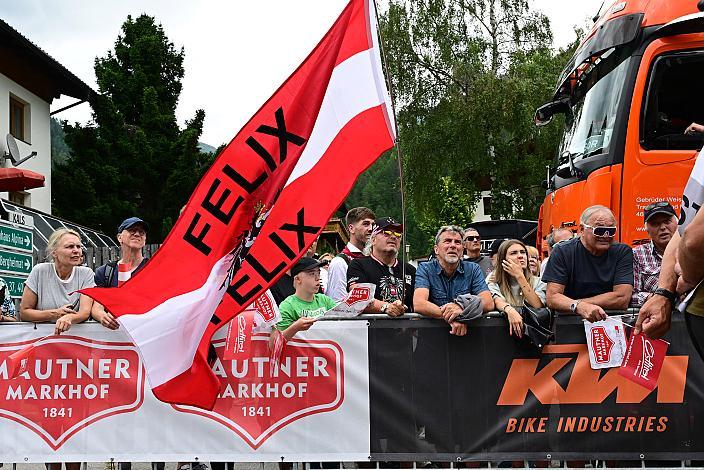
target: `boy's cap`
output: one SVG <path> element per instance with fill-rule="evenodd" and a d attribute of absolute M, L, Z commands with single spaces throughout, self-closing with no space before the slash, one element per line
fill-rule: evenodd
<path fill-rule="evenodd" d="M 304 271 L 313 270 L 322 266 L 326 264 L 325 262 L 321 262 L 311 257 L 302 257 L 297 261 L 291 269 L 291 276 L 294 277 L 298 274 Z"/>

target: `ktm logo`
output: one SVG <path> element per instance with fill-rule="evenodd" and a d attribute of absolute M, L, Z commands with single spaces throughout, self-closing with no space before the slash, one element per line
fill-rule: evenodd
<path fill-rule="evenodd" d="M 530 390 L 541 404 L 596 404 L 601 403 L 616 390 L 616 403 L 640 403 L 649 395 L 651 391 L 619 375 L 616 368 L 610 370 L 601 377 L 601 370 L 591 369 L 587 347 L 583 344 L 546 345 L 543 350 L 544 354 L 576 353 L 576 357 L 556 357 L 538 371 L 539 359 L 514 359 L 496 405 L 523 405 Z M 683 402 L 689 356 L 666 356 L 657 383 L 657 403 L 679 403 Z M 570 375 L 565 389 L 555 378 L 556 374 L 562 377 Z M 567 365 L 574 362 L 571 374 Z"/>

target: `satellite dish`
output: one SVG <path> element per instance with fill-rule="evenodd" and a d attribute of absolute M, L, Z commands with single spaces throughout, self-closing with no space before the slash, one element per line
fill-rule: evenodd
<path fill-rule="evenodd" d="M 37 155 L 37 151 L 33 151 L 30 155 L 20 159 L 20 155 L 16 140 L 12 134 L 8 133 L 6 138 L 8 151 L 4 156 L 5 160 L 9 159 L 15 167 L 18 166 L 25 161 Z"/>

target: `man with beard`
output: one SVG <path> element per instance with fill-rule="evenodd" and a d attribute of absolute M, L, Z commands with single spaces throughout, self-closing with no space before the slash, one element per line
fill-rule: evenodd
<path fill-rule="evenodd" d="M 463 311 L 455 300 L 461 295 L 470 294 L 480 297 L 484 312 L 492 311 L 494 303 L 481 268 L 476 263 L 462 259 L 464 230 L 456 225 L 442 226 L 436 234 L 434 248 L 435 258 L 420 265 L 417 270 L 413 303 L 415 311 L 425 316 L 441 319 L 450 325 L 450 334 L 455 336 L 448 336 L 446 328 L 433 325 L 417 329 L 417 345 L 414 352 L 415 382 L 414 394 L 419 423 L 423 429 L 421 433 L 435 448 L 438 453 L 453 452 L 459 436 L 473 436 L 472 431 L 466 428 L 466 420 L 460 418 L 469 414 L 471 400 L 467 400 L 467 376 L 455 372 L 466 369 L 466 348 L 462 336 L 467 333 L 467 325 L 456 321 L 456 317 Z M 468 446 L 469 442 L 461 442 L 461 446 Z"/>
<path fill-rule="evenodd" d="M 461 337 L 467 333 L 467 326 L 454 320 L 461 313 L 462 309 L 455 300 L 459 295 L 470 294 L 481 297 L 484 313 L 493 309 L 494 303 L 484 278 L 484 274 L 478 264 L 462 259 L 463 245 L 463 230 L 456 226 L 442 226 L 436 235 L 434 250 L 436 257 L 431 260 L 420 265 L 416 274 L 416 283 L 413 301 L 415 311 L 429 317 L 444 319 L 451 327 L 450 333 Z"/>
<path fill-rule="evenodd" d="M 347 272 L 348 266 L 353 259 L 364 257 L 363 250 L 367 242 L 370 238 L 375 217 L 374 212 L 365 207 L 358 207 L 349 210 L 346 216 L 346 221 L 350 236 L 350 240 L 346 247 L 330 263 L 328 269 L 328 277 L 326 294 L 338 302 L 342 301 L 347 294 Z"/>
<path fill-rule="evenodd" d="M 651 240 L 650 242 L 633 248 L 633 262 L 634 286 L 630 304 L 631 307 L 641 307 L 647 299 L 657 287 L 664 253 L 666 248 L 677 228 L 677 218 L 674 208 L 666 201 L 658 201 L 648 205 L 644 209 L 644 216 L 645 228 Z"/>
<path fill-rule="evenodd" d="M 402 315 L 407 311 L 412 310 L 413 290 L 415 275 L 415 268 L 406 262 L 404 281 L 403 267 L 397 259 L 404 227 L 389 217 L 375 219 L 370 242 L 371 248 L 370 257 L 357 258 L 351 261 L 347 272 L 348 280 L 348 290 L 352 289 L 356 283 L 371 283 L 376 285 L 375 300 L 365 309 L 364 313 L 380 313 L 395 317 Z"/>

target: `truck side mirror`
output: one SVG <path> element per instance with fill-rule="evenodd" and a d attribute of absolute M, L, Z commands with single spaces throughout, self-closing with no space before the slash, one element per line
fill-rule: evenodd
<path fill-rule="evenodd" d="M 569 104 L 569 99 L 565 98 L 560 100 L 550 102 L 539 107 L 536 111 L 534 117 L 534 122 L 536 126 L 542 126 L 547 125 L 555 114 L 564 113 L 566 117 L 566 122 L 569 128 L 573 121 L 572 109 Z"/>

